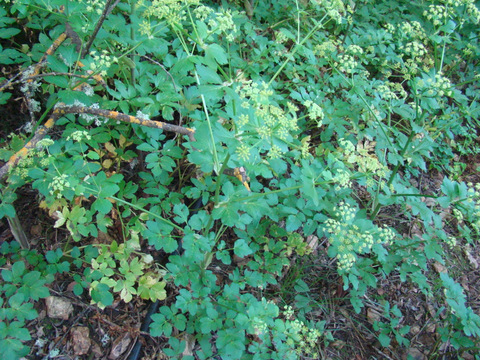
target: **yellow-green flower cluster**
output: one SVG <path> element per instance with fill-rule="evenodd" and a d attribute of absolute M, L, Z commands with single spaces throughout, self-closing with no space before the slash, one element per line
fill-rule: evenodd
<path fill-rule="evenodd" d="M 342 189 L 346 189 L 351 187 L 352 183 L 350 177 L 350 173 L 347 171 L 343 169 L 338 169 L 335 175 L 332 179 L 332 181 L 336 184 L 335 186 L 335 190 L 338 191 Z"/>
<path fill-rule="evenodd" d="M 387 101 L 394 99 L 398 99 L 398 98 L 394 91 L 392 91 L 388 85 L 384 83 L 377 86 L 377 90 L 382 99 L 386 100 Z"/>
<path fill-rule="evenodd" d="M 388 168 L 380 162 L 374 151 L 374 144 L 366 141 L 363 144 L 359 143 L 356 148 L 351 142 L 340 138 L 339 143 L 343 150 L 344 157 L 348 163 L 358 166 L 358 171 L 370 177 L 377 176 L 384 179 L 388 171 Z"/>
<path fill-rule="evenodd" d="M 465 22 L 464 13 L 464 9 L 476 25 L 480 22 L 480 12 L 476 6 L 474 0 L 440 0 L 448 10 L 451 15 L 454 15 L 456 8 L 460 7 L 460 11 L 459 13 L 461 18 L 461 22 Z M 426 16 L 426 12 L 424 12 L 424 16 Z"/>
<path fill-rule="evenodd" d="M 343 72 L 347 74 L 352 74 L 356 68 L 357 68 L 358 64 L 354 57 L 354 56 L 347 54 L 343 54 L 339 56 L 339 61 L 335 63 L 335 67 L 337 67 L 339 71 Z"/>
<path fill-rule="evenodd" d="M 276 43 L 281 44 L 286 43 L 288 41 L 288 37 L 280 30 L 281 31 L 275 31 L 275 39 Z"/>
<path fill-rule="evenodd" d="M 479 24 L 480 22 L 480 11 L 475 4 L 473 0 L 467 0 L 466 3 L 467 8 L 467 12 L 472 19 L 475 24 Z"/>
<path fill-rule="evenodd" d="M 233 20 L 233 13 L 229 10 L 223 10 L 220 12 L 215 13 L 215 18 L 210 19 L 208 23 L 209 27 L 214 31 L 218 31 L 222 33 L 226 34 L 227 41 L 232 42 L 234 39 L 234 35 L 237 31 L 236 26 Z"/>
<path fill-rule="evenodd" d="M 444 5 L 435 5 L 431 4 L 433 5 L 429 5 L 429 8 L 423 12 L 423 16 L 424 16 L 433 23 L 434 26 L 439 26 L 444 24 L 446 20 L 449 15 L 447 9 Z"/>
<path fill-rule="evenodd" d="M 305 136 L 301 141 L 302 145 L 300 149 L 302 157 L 303 158 L 305 159 L 309 157 L 310 153 L 310 141 L 311 137 L 309 136 Z"/>
<path fill-rule="evenodd" d="M 406 37 L 411 39 L 415 39 L 423 42 L 427 39 L 427 35 L 424 29 L 421 24 L 417 21 L 404 21 L 406 22 L 402 22 L 399 28 L 401 34 Z"/>
<path fill-rule="evenodd" d="M 413 59 L 419 60 L 421 59 L 427 54 L 427 50 L 423 44 L 421 42 L 417 41 L 411 41 L 413 42 L 409 42 L 405 45 L 401 45 L 400 50 L 404 53 L 401 55 L 405 55 Z"/>
<path fill-rule="evenodd" d="M 334 41 L 329 40 L 315 46 L 314 50 L 316 54 L 317 55 L 321 57 L 327 57 L 334 53 L 337 49 L 337 46 Z"/>
<path fill-rule="evenodd" d="M 240 78 L 240 85 L 236 90 L 242 100 L 242 107 L 248 109 L 254 109 L 254 116 L 245 114 L 240 116 L 236 119 L 236 125 L 240 128 L 244 127 L 248 125 L 260 138 L 269 142 L 271 147 L 268 156 L 271 158 L 276 158 L 281 156 L 282 152 L 280 148 L 271 144 L 274 137 L 285 141 L 292 131 L 298 130 L 297 119 L 296 113 L 299 109 L 294 104 L 288 103 L 285 110 L 271 100 L 273 92 L 265 82 L 259 84 L 245 79 Z M 237 154 L 247 157 L 246 147 L 237 148 Z M 240 134 L 244 131 L 241 129 Z"/>
<path fill-rule="evenodd" d="M 80 142 L 84 140 L 90 140 L 91 138 L 91 137 L 87 131 L 83 130 L 84 131 L 78 130 L 73 132 L 67 137 L 66 141 L 71 140 L 72 140 L 75 142 Z"/>
<path fill-rule="evenodd" d="M 250 157 L 250 155 L 251 147 L 245 144 L 241 144 L 241 145 L 237 147 L 236 152 L 239 158 L 240 159 L 244 161 L 248 161 Z"/>
<path fill-rule="evenodd" d="M 55 195 L 58 200 L 62 197 L 62 192 L 66 189 L 70 187 L 70 184 L 68 180 L 68 176 L 66 174 L 62 174 L 53 178 L 52 182 L 51 182 L 48 187 L 52 190 L 49 191 L 50 195 Z"/>
<path fill-rule="evenodd" d="M 448 236 L 445 240 L 446 245 L 451 249 L 455 248 L 455 247 L 457 243 L 457 239 L 453 236 Z"/>
<path fill-rule="evenodd" d="M 90 13 L 94 12 L 98 15 L 101 15 L 105 7 L 106 1 L 107 0 L 86 0 L 85 3 L 87 5 L 86 7 L 86 11 Z"/>
<path fill-rule="evenodd" d="M 154 38 L 150 20 L 145 19 L 140 23 L 139 28 L 139 30 L 140 34 L 145 35 L 150 39 L 150 40 Z"/>
<path fill-rule="evenodd" d="M 174 25 L 179 24 L 182 20 L 186 19 L 186 14 L 185 10 L 187 6 L 194 5 L 200 5 L 200 0 L 153 0 L 151 4 L 144 13 L 144 17 L 154 17 L 160 20 L 164 20 L 170 25 Z"/>
<path fill-rule="evenodd" d="M 452 96 L 452 88 L 453 88 L 452 84 L 448 78 L 444 77 L 442 73 L 437 73 L 434 77 L 430 77 L 425 80 L 421 79 L 417 80 L 417 85 L 419 89 L 423 89 L 423 95 L 429 97 L 435 97 Z"/>
<path fill-rule="evenodd" d="M 347 203 L 342 202 L 334 210 L 334 214 L 337 219 L 326 219 L 324 230 L 329 235 L 329 242 L 337 248 L 336 258 L 338 263 L 339 270 L 347 271 L 353 266 L 356 261 L 356 254 L 366 253 L 370 250 L 374 243 L 374 236 L 368 231 L 361 232 L 358 227 L 354 222 L 357 210 Z"/>
<path fill-rule="evenodd" d="M 29 151 L 24 157 L 20 157 L 18 162 L 16 166 L 9 169 L 9 174 L 15 175 L 25 180 L 28 176 L 28 173 L 30 169 L 38 166 L 42 167 L 46 167 L 50 164 L 50 159 L 47 155 L 43 149 L 53 144 L 53 140 L 49 139 L 43 139 L 37 143 L 36 148 Z"/>
<path fill-rule="evenodd" d="M 318 329 L 310 328 L 301 321 L 295 318 L 295 312 L 291 306 L 285 306 L 282 314 L 286 320 L 285 322 L 287 331 L 287 339 L 286 343 L 293 348 L 294 348 L 298 355 L 306 355 L 310 357 L 318 357 L 317 344 L 322 334 Z"/>
<path fill-rule="evenodd" d="M 54 142 L 52 139 L 48 138 L 44 138 L 37 143 L 36 148 L 40 150 L 41 149 L 47 148 L 55 143 Z"/>
<path fill-rule="evenodd" d="M 390 23 L 386 23 L 384 26 L 386 31 L 391 34 L 393 35 L 396 31 L 396 27 L 392 24 Z"/>
<path fill-rule="evenodd" d="M 107 75 L 107 71 L 113 63 L 117 63 L 119 59 L 115 56 L 111 56 L 108 52 L 107 50 L 101 50 L 103 51 L 99 54 L 98 55 L 96 51 L 93 51 L 89 54 L 93 57 L 93 61 L 90 64 L 90 69 L 93 71 L 99 72 L 101 76 L 105 77 Z"/>
<path fill-rule="evenodd" d="M 268 153 L 268 157 L 271 159 L 281 158 L 283 154 L 282 150 L 276 145 L 272 145 Z"/>
<path fill-rule="evenodd" d="M 480 234 L 480 183 L 472 184 L 473 183 L 468 183 L 468 193 L 470 201 L 474 203 L 474 208 L 473 213 L 470 217 L 470 221 L 472 226 L 478 234 L 479 232 Z"/>
<path fill-rule="evenodd" d="M 380 242 L 386 245 L 391 245 L 396 237 L 396 235 L 394 231 L 390 228 L 387 226 L 385 225 L 381 228 L 379 228 L 379 235 L 378 233 L 379 238 L 379 242 Z"/>
<path fill-rule="evenodd" d="M 346 53 L 347 53 L 353 56 L 359 56 L 363 54 L 364 52 L 362 48 L 360 46 L 356 45 L 349 45 L 346 49 Z"/>
<path fill-rule="evenodd" d="M 308 117 L 312 120 L 317 122 L 317 126 L 320 127 L 322 126 L 322 121 L 324 117 L 324 113 L 322 109 L 318 104 L 313 102 L 310 100 L 305 100 L 304 105 L 307 109 L 308 113 Z"/>
<path fill-rule="evenodd" d="M 213 14 L 214 10 L 213 9 L 204 5 L 200 5 L 193 10 L 193 12 L 196 18 L 202 21 L 205 21 L 212 12 Z"/>
<path fill-rule="evenodd" d="M 345 6 L 342 0 L 309 0 L 312 4 L 320 6 L 328 15 L 330 17 L 337 23 L 341 23 L 342 21 L 343 16 L 345 13 Z"/>
<path fill-rule="evenodd" d="M 464 219 L 463 213 L 458 209 L 454 207 L 452 211 L 453 215 L 457 221 L 457 222 L 462 223 Z"/>
<path fill-rule="evenodd" d="M 350 270 L 357 260 L 357 254 L 369 253 L 372 247 L 375 243 L 382 243 L 388 245 L 392 243 L 396 236 L 395 232 L 391 229 L 387 227 L 377 228 L 373 232 L 367 231 L 361 231 L 355 223 L 357 210 L 351 205 L 342 201 L 334 210 L 334 214 L 335 218 L 330 218 L 325 222 L 324 229 L 329 239 L 330 244 L 336 248 L 336 257 L 339 270 L 344 271 Z"/>
<path fill-rule="evenodd" d="M 402 98 L 406 98 L 407 94 L 403 87 L 401 83 L 398 83 L 388 81 L 384 83 L 377 86 L 377 90 L 382 99 L 387 100 L 397 99 Z"/>

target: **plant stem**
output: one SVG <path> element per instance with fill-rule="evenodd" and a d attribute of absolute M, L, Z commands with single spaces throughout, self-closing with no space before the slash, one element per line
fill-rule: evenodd
<path fill-rule="evenodd" d="M 411 142 L 416 134 L 414 131 L 411 131 L 409 136 L 402 150 L 401 150 L 399 155 L 403 158 L 410 145 Z M 392 183 L 400 168 L 401 164 L 402 165 L 399 161 L 393 170 L 386 185 L 388 188 Z M 375 207 L 370 217 L 371 220 L 373 221 L 377 215 L 382 205 L 378 202 L 378 198 L 377 197 Z"/>
<path fill-rule="evenodd" d="M 280 67 L 273 76 L 268 83 L 267 86 L 270 86 L 273 82 L 283 70 L 287 64 L 288 64 L 295 54 L 299 49 L 317 30 L 321 28 L 325 24 L 321 24 L 327 15 L 324 15 L 323 17 L 313 28 L 305 37 L 302 41 L 296 44 L 292 52 L 282 64 Z"/>

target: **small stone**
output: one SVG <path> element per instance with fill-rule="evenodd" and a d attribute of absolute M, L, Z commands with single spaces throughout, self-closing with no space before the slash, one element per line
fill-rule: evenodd
<path fill-rule="evenodd" d="M 88 354 L 91 346 L 91 341 L 89 335 L 89 331 L 88 327 L 78 326 L 72 328 L 71 333 L 73 345 L 74 354 L 78 356 Z"/>
<path fill-rule="evenodd" d="M 54 296 L 50 296 L 45 299 L 47 311 L 47 316 L 51 318 L 61 319 L 63 320 L 67 320 L 74 309 L 70 301 L 66 299 Z"/>
<path fill-rule="evenodd" d="M 132 341 L 132 337 L 130 333 L 126 332 L 123 336 L 121 336 L 114 341 L 112 347 L 110 354 L 108 358 L 109 359 L 113 360 L 118 358 L 127 350 L 130 345 Z"/>
<path fill-rule="evenodd" d="M 411 357 L 411 359 L 416 360 L 426 360 L 427 358 L 426 356 L 417 349 L 415 348 L 410 348 L 408 351 L 407 355 Z"/>

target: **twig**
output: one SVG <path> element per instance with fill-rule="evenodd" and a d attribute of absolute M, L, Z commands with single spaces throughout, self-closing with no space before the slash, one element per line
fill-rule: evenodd
<path fill-rule="evenodd" d="M 160 67 L 170 78 L 172 82 L 175 92 L 179 93 L 178 92 L 177 87 L 175 81 L 173 77 L 170 73 L 162 64 L 155 60 L 149 57 L 149 56 L 144 55 L 140 57 L 143 58 L 144 58 L 149 61 Z M 180 109 L 178 110 L 179 114 L 179 126 L 183 125 L 182 124 L 183 117 Z"/>
<path fill-rule="evenodd" d="M 11 157 L 7 163 L 0 168 L 0 180 L 8 173 L 9 169 L 15 165 L 19 160 L 27 155 L 29 150 L 36 147 L 37 143 L 42 139 L 54 125 L 58 118 L 66 114 L 88 114 L 100 116 L 120 121 L 163 130 L 188 136 L 191 142 L 195 142 L 195 130 L 192 129 L 157 121 L 143 119 L 115 111 L 78 106 L 65 106 L 60 104 L 53 112 L 51 116 L 44 125 L 39 127 L 36 131 L 32 139 L 20 150 Z"/>
<path fill-rule="evenodd" d="M 81 54 L 81 58 L 84 58 L 85 56 L 89 51 L 96 37 L 98 32 L 103 24 L 107 16 L 119 2 L 118 0 L 111 6 L 109 5 L 111 4 L 113 0 L 107 0 L 107 2 L 103 11 L 89 40 L 86 45 Z"/>
<path fill-rule="evenodd" d="M 163 131 L 174 132 L 179 134 L 188 136 L 191 142 L 195 141 L 194 135 L 195 131 L 192 129 L 179 126 L 158 121 L 144 119 L 122 113 L 116 111 L 78 106 L 60 106 L 53 112 L 58 115 L 62 115 L 70 113 L 83 113 L 101 116 L 125 122 L 165 130 Z"/>

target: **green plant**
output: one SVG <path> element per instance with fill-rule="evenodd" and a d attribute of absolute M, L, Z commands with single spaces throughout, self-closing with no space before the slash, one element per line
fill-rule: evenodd
<path fill-rule="evenodd" d="M 432 262 L 444 263 L 457 242 L 478 240 L 478 188 L 445 177 L 439 189 L 422 187 L 421 178 L 431 169 L 448 169 L 456 151 L 468 154 L 478 116 L 478 38 L 474 32 L 480 13 L 473 1 L 436 1 L 432 4 L 395 2 L 359 1 L 353 6 L 341 1 L 201 2 L 197 0 L 76 2 L 23 0 L 10 3 L 0 13 L 0 63 L 13 66 L 18 75 L 2 79 L 0 105 L 9 101 L 11 88 L 18 87 L 27 104 L 31 135 L 12 135 L 0 151 L 0 158 L 7 163 L 1 168 L 0 217 L 15 215 L 16 190 L 29 185 L 41 196 L 41 207 L 57 220 L 54 226 L 67 228 L 70 238 L 21 271 L 54 281 L 55 273 L 71 273 L 76 296 L 84 293 L 101 308 L 118 301 L 167 299 L 169 285 L 175 297 L 154 314 L 150 334 L 167 338 L 166 354 L 174 359 L 195 343 L 198 358 L 257 359 L 316 357 L 334 337 L 325 320 L 313 316 L 319 303 L 306 282 L 306 272 L 289 285 L 284 276 L 296 261 L 314 261 L 316 255 L 305 239 L 314 235 L 324 243 L 326 256 L 339 275 L 338 293 L 346 296 L 356 313 L 361 313 L 367 296 L 383 282 L 397 275 L 401 281 L 419 289 L 428 301 L 434 301 L 432 285 L 439 277 L 452 313 L 441 331 L 442 341 L 473 349 L 478 336 L 475 313 L 462 302 L 453 302 L 460 291 L 453 274 L 439 276 L 430 271 Z M 384 299 L 383 320 L 373 324 L 382 346 L 389 346 L 393 336 L 400 347 L 409 345 L 408 324 L 400 325 L 404 309 Z M 13 312 L 4 312 L 19 325 L 4 338 L 15 340 L 9 348 L 26 354 L 24 324 Z M 3 308 L 30 309 L 32 297 L 7 292 L 1 299 Z M 283 286 L 301 292 L 281 306 L 274 295 Z M 100 243 L 90 241 L 113 228 L 120 229 L 116 238 Z M 24 28 L 39 37 L 31 43 L 21 36 Z M 152 259 L 151 249 L 162 255 L 163 266 Z"/>
<path fill-rule="evenodd" d="M 6 358 L 19 358 L 29 353 L 29 348 L 22 343 L 31 339 L 31 335 L 26 327 L 26 321 L 35 319 L 38 315 L 37 311 L 34 309 L 32 301 L 37 301 L 42 298 L 49 296 L 49 290 L 45 285 L 51 283 L 53 279 L 52 275 L 57 271 L 48 271 L 50 275 L 46 275 L 37 270 L 28 270 L 25 262 L 21 260 L 17 260 L 7 269 L 5 268 L 1 271 L 2 283 L 0 287 L 0 318 L 2 321 L 0 325 L 0 343 L 1 347 L 0 354 Z M 20 251 L 18 244 L 14 244 L 2 243 L 1 254 L 4 256 Z M 40 264 L 34 262 L 35 254 L 26 254 L 28 259 L 34 263 L 33 265 L 38 268 Z M 41 259 L 41 263 L 46 264 L 45 260 Z"/>

